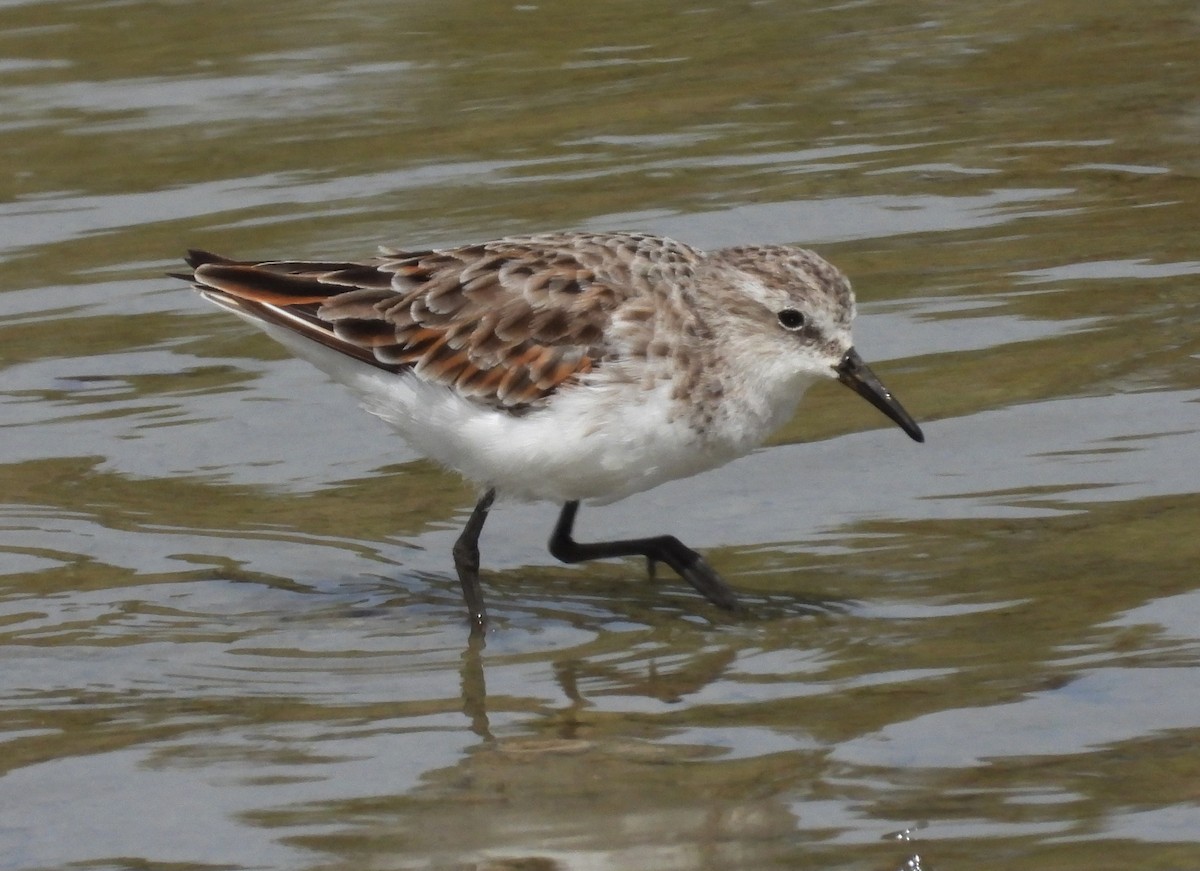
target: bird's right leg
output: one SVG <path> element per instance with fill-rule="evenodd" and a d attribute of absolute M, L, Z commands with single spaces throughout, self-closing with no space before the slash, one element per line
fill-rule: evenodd
<path fill-rule="evenodd" d="M 651 568 L 655 562 L 665 563 L 715 605 L 726 610 L 734 610 L 739 606 L 736 594 L 707 563 L 700 554 L 684 545 L 674 536 L 667 535 L 647 538 L 586 543 L 578 543 L 572 537 L 574 521 L 579 507 L 578 501 L 565 502 L 549 543 L 550 553 L 562 562 L 571 563 L 612 557 L 640 555 L 646 557 Z"/>

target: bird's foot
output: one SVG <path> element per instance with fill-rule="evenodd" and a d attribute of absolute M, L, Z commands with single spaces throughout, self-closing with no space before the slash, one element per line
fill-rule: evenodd
<path fill-rule="evenodd" d="M 713 604 L 725 610 L 734 611 L 739 609 L 739 602 L 735 593 L 720 576 L 698 553 L 694 560 L 678 569 L 680 575 L 709 601 Z"/>

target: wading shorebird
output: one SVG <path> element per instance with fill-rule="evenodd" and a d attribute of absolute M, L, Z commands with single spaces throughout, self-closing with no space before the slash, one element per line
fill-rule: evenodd
<path fill-rule="evenodd" d="M 373 260 L 361 262 L 276 261 L 240 262 L 193 249 L 187 258 L 191 280 L 204 297 L 246 319 L 356 393 L 366 409 L 394 427 L 415 449 L 478 485 L 481 495 L 452 551 L 473 630 L 482 629 L 487 617 L 479 580 L 479 535 L 495 497 L 553 501 L 563 506 L 549 542 L 550 553 L 565 563 L 636 554 L 667 565 L 719 608 L 735 609 L 737 596 L 701 556 L 671 535 L 588 543 L 574 541 L 573 528 L 580 503 L 605 504 L 668 481 L 711 469 L 748 453 L 791 418 L 806 387 L 820 378 L 836 378 L 880 410 L 916 441 L 924 441 L 920 427 L 859 357 L 850 340 L 855 304 L 850 284 L 839 270 L 810 250 L 787 246 L 740 246 L 706 252 L 671 239 L 646 234 L 570 232 L 506 238 L 462 247 L 425 250 L 385 250 Z"/>

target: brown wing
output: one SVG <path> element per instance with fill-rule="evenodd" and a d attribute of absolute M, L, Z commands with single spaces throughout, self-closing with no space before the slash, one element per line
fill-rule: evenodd
<path fill-rule="evenodd" d="M 604 354 L 604 340 L 614 307 L 633 292 L 628 269 L 642 237 L 547 236 L 505 240 L 444 251 L 390 252 L 370 263 L 286 261 L 256 263 L 231 261 L 202 251 L 189 252 L 190 278 L 200 290 L 218 302 L 288 328 L 350 356 L 391 371 L 411 370 L 425 379 L 450 386 L 481 401 L 514 409 L 539 402 L 563 384 L 590 371 Z"/>

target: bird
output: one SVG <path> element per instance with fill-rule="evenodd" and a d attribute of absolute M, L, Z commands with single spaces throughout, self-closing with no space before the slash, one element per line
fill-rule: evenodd
<path fill-rule="evenodd" d="M 750 452 L 792 417 L 807 386 L 834 378 L 860 395 L 919 443 L 925 440 L 921 428 L 866 364 L 852 343 L 855 296 L 846 275 L 812 250 L 790 245 L 739 245 L 709 251 L 650 233 L 565 231 L 507 237 L 454 247 L 382 248 L 373 259 L 349 261 L 294 260 L 238 261 L 193 248 L 185 259 L 191 271 L 173 275 L 191 282 L 204 298 L 240 316 L 356 394 L 364 408 L 393 427 L 414 449 L 477 485 L 478 499 L 451 551 L 473 634 L 484 631 L 488 619 L 480 579 L 479 536 L 496 497 L 562 505 L 548 545 L 551 555 L 565 563 L 634 555 L 666 565 L 719 609 L 739 610 L 738 596 L 701 555 L 670 534 L 592 543 L 575 541 L 574 528 L 580 504 L 604 505 L 663 483 L 712 469 Z"/>

